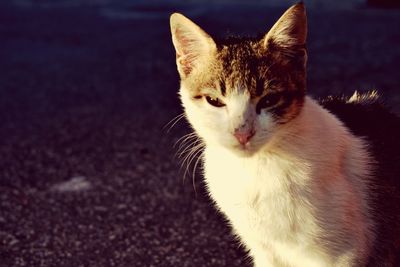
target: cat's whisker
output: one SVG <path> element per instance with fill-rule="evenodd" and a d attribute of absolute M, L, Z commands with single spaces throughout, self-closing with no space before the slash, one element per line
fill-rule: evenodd
<path fill-rule="evenodd" d="M 187 153 L 184 158 L 181 165 L 181 167 L 182 169 L 185 164 L 186 166 L 184 173 L 184 180 L 189 170 L 190 166 L 193 161 L 198 155 L 198 154 L 202 152 L 205 145 L 203 144 L 205 143 L 201 143 L 194 145 L 194 146 L 187 149 L 184 151 Z"/>
<path fill-rule="evenodd" d="M 186 153 L 195 146 L 201 143 L 202 141 L 198 138 L 195 137 L 197 136 L 192 136 L 194 137 L 189 138 L 180 144 L 178 149 L 177 151 L 177 155 L 180 157 L 184 154 Z M 191 142 L 190 143 L 190 144 L 187 143 Z"/>
<path fill-rule="evenodd" d="M 201 140 L 197 139 L 193 141 L 188 145 L 183 146 L 179 148 L 178 152 L 178 156 L 180 157 L 188 152 L 194 147 L 200 144 L 201 142 Z"/>
<path fill-rule="evenodd" d="M 191 151 L 185 158 L 182 166 L 183 168 L 183 165 L 187 165 L 186 166 L 184 173 L 184 178 L 185 178 L 189 170 L 190 165 L 192 160 L 192 158 L 195 154 L 198 151 L 199 147 L 194 148 L 196 149 L 191 150 Z"/>
<path fill-rule="evenodd" d="M 187 163 L 183 178 L 185 179 L 189 172 L 189 169 L 192 164 L 193 160 L 196 158 L 198 159 L 195 161 L 198 162 L 198 160 L 203 153 L 203 147 L 205 146 L 199 146 L 196 150 L 191 156 Z M 195 172 L 197 165 L 197 163 L 194 166 L 192 174 L 192 184 L 195 192 L 197 195 L 197 192 L 195 186 Z"/>
<path fill-rule="evenodd" d="M 202 148 L 205 146 L 202 145 L 200 146 L 197 148 L 196 147 L 196 152 L 194 153 L 193 154 L 190 159 L 187 166 L 188 167 L 190 166 L 195 158 L 199 156 L 198 155 L 202 153 L 203 152 Z M 192 176 L 194 176 L 195 170 L 195 169 L 194 167 L 192 174 Z M 193 166 L 196 167 L 196 164 Z"/>
<path fill-rule="evenodd" d="M 180 113 L 182 114 L 179 114 L 172 119 L 164 126 L 163 125 L 163 130 L 166 130 L 167 132 L 168 133 L 181 119 L 185 117 L 185 113 Z"/>
<path fill-rule="evenodd" d="M 178 143 L 179 145 L 179 149 L 185 144 L 192 139 L 196 138 L 197 137 L 196 133 L 192 132 L 192 133 L 187 134 L 181 137 L 174 143 L 174 146 L 175 148 Z"/>
<path fill-rule="evenodd" d="M 184 164 L 187 163 L 187 165 L 190 165 L 190 160 L 194 153 L 196 153 L 198 149 L 199 149 L 204 145 L 202 143 L 195 145 L 191 147 L 190 147 L 180 154 L 180 157 L 185 154 L 186 154 L 183 159 L 182 166 L 181 166 L 182 168 Z"/>
<path fill-rule="evenodd" d="M 197 197 L 197 192 L 195 184 L 195 177 L 196 177 L 195 175 L 198 164 L 201 160 L 202 159 L 204 154 L 204 150 L 202 149 L 200 149 L 201 152 L 199 156 L 197 156 L 197 159 L 194 165 L 193 171 L 192 174 L 192 182 L 193 188 L 195 192 L 195 193 Z"/>

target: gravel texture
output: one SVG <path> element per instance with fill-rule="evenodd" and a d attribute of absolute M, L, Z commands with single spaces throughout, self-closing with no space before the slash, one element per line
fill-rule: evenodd
<path fill-rule="evenodd" d="M 180 137 L 190 131 L 182 119 L 170 131 L 165 125 L 182 111 L 176 93 L 179 85 L 174 52 L 170 39 L 168 16 L 172 11 L 180 11 L 190 16 L 211 34 L 252 34 L 266 31 L 285 8 L 238 4 L 222 4 L 205 7 L 194 3 L 185 5 L 158 4 L 147 5 L 67 6 L 45 7 L 0 4 L 0 266 L 251 266 L 220 215 L 216 211 L 204 190 L 200 176 L 191 177 L 192 167 L 184 180 L 184 172 L 174 146 Z M 309 43 L 309 92 L 316 97 L 332 94 L 351 94 L 355 90 L 378 89 L 388 104 L 400 112 L 399 76 L 400 46 L 400 10 L 351 9 L 341 10 L 327 10 L 309 9 L 310 34 Z"/>

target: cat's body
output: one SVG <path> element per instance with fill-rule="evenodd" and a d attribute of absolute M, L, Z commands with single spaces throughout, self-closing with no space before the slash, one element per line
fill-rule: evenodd
<path fill-rule="evenodd" d="M 373 230 L 374 226 L 369 216 L 367 191 L 369 171 L 369 160 L 362 141 L 349 133 L 337 119 L 310 99 L 306 100 L 302 111 L 280 136 L 273 136 L 272 145 L 249 158 L 239 157 L 222 147 L 207 146 L 204 155 L 205 178 L 211 195 L 220 209 L 230 220 L 235 231 L 251 251 L 255 260 L 256 266 L 279 266 L 283 263 L 293 266 L 305 267 L 320 266 L 352 266 L 357 262 L 365 261 L 374 238 Z"/>
<path fill-rule="evenodd" d="M 262 39 L 232 39 L 217 43 L 197 26 L 181 15 L 176 14 L 171 17 L 171 29 L 177 54 L 177 64 L 181 79 L 180 94 L 187 118 L 205 145 L 204 156 L 204 176 L 210 194 L 216 205 L 228 218 L 235 232 L 249 250 L 256 267 L 279 266 L 307 267 L 320 266 L 366 266 L 371 260 L 371 252 L 376 251 L 375 247 L 379 225 L 373 215 L 373 201 L 377 200 L 374 191 L 374 161 L 364 140 L 355 136 L 333 115 L 305 94 L 306 80 L 306 19 L 304 5 L 298 4 L 289 9 Z"/>

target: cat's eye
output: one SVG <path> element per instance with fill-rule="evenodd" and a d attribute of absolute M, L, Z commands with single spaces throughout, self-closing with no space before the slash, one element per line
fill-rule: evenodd
<path fill-rule="evenodd" d="M 256 109 L 257 113 L 259 113 L 261 109 L 268 108 L 272 107 L 278 104 L 281 99 L 281 95 L 279 94 L 269 94 L 261 98 L 257 104 Z"/>
<path fill-rule="evenodd" d="M 222 107 L 226 105 L 218 98 L 207 96 L 206 97 L 206 101 L 211 105 L 217 107 Z"/>

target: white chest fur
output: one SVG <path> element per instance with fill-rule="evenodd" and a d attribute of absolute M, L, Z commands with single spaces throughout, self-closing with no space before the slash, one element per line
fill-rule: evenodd
<path fill-rule="evenodd" d="M 205 153 L 205 174 L 207 183 L 211 194 L 222 211 L 226 213 L 228 217 L 232 219 L 233 223 L 239 222 L 245 224 L 245 226 L 237 225 L 241 230 L 257 228 L 261 225 L 270 224 L 277 226 L 273 227 L 282 229 L 272 229 L 269 227 L 261 227 L 266 231 L 270 232 L 269 235 L 275 235 L 279 238 L 282 237 L 282 230 L 285 234 L 291 227 L 293 217 L 297 203 L 293 203 L 292 192 L 293 188 L 285 182 L 288 175 L 301 175 L 300 171 L 294 170 L 290 171 L 291 165 L 289 162 L 279 161 L 272 155 L 268 155 L 251 158 L 241 158 L 231 154 L 223 149 L 207 149 Z M 282 217 L 289 219 L 281 220 Z"/>
<path fill-rule="evenodd" d="M 304 188 L 307 182 L 304 178 L 307 174 L 307 168 L 299 166 L 293 166 L 293 163 L 280 159 L 275 155 L 270 154 L 253 158 L 238 158 L 223 149 L 207 149 L 205 156 L 205 175 L 210 193 L 217 205 L 226 215 L 230 220 L 234 229 L 248 247 L 253 250 L 252 253 L 268 253 L 264 257 L 289 259 L 295 257 L 298 265 L 300 259 L 305 262 L 304 266 L 320 266 L 312 263 L 322 260 L 312 259 L 306 259 L 306 254 L 313 254 L 309 251 L 313 243 L 312 236 L 320 230 L 314 220 L 312 206 L 307 204 L 311 201 L 309 193 Z M 297 182 L 304 183 L 296 185 Z"/>

